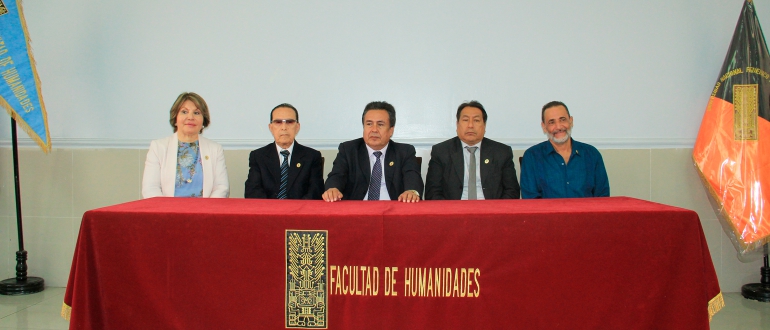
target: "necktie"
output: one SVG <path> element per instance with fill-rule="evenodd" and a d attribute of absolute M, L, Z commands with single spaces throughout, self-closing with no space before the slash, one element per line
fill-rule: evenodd
<path fill-rule="evenodd" d="M 376 158 L 374 166 L 372 170 L 368 193 L 368 200 L 380 200 L 380 193 L 382 174 L 382 168 L 380 158 L 383 152 L 377 151 L 373 153 Z"/>
<path fill-rule="evenodd" d="M 284 157 L 280 168 L 281 170 L 281 179 L 279 191 L 277 199 L 283 199 L 287 198 L 288 189 L 287 184 L 288 186 L 288 158 L 290 154 L 288 150 L 283 150 L 279 153 Z"/>
<path fill-rule="evenodd" d="M 477 200 L 477 194 L 476 171 L 476 164 L 475 153 L 478 147 L 464 147 L 469 151 L 470 155 L 470 160 L 468 168 L 468 200 Z"/>

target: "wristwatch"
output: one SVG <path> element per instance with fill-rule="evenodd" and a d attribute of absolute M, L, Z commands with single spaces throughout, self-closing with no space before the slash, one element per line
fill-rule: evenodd
<path fill-rule="evenodd" d="M 411 191 L 419 197 L 421 197 L 418 191 L 414 190 L 409 190 Z"/>

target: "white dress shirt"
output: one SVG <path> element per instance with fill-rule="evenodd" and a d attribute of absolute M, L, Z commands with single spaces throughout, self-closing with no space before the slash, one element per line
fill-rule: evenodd
<path fill-rule="evenodd" d="M 295 143 L 293 141 L 289 148 L 285 149 L 281 148 L 276 142 L 275 145 L 278 153 L 279 159 L 279 169 L 281 165 L 282 165 L 284 156 L 280 153 L 283 150 L 288 150 L 290 154 L 289 154 L 287 162 L 287 164 L 291 164 L 291 159 L 293 155 L 293 147 Z"/>

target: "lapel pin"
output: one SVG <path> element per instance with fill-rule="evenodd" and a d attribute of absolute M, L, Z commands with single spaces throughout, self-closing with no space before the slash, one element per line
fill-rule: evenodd
<path fill-rule="evenodd" d="M 389 166 L 393 166 L 394 164 L 394 163 L 392 160 L 389 164 Z"/>
<path fill-rule="evenodd" d="M 490 162 L 489 159 L 485 159 L 484 163 L 487 164 Z"/>
<path fill-rule="evenodd" d="M 301 167 L 301 163 L 297 163 L 296 167 L 299 168 Z"/>
<path fill-rule="evenodd" d="M 205 156 L 205 160 L 208 160 L 209 158 L 209 156 Z"/>

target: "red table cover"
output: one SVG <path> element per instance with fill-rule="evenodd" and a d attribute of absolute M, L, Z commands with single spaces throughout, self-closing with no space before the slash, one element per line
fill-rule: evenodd
<path fill-rule="evenodd" d="M 326 279 L 325 316 L 319 328 L 340 329 L 498 329 L 502 328 L 543 329 L 708 329 L 710 317 L 724 304 L 698 216 L 692 211 L 626 197 L 605 198 L 541 200 L 432 201 L 415 203 L 348 201 L 332 203 L 317 201 L 166 198 L 152 198 L 89 211 L 84 213 L 64 301 L 63 315 L 70 319 L 70 329 L 242 329 L 287 327 L 287 230 L 326 231 Z"/>

